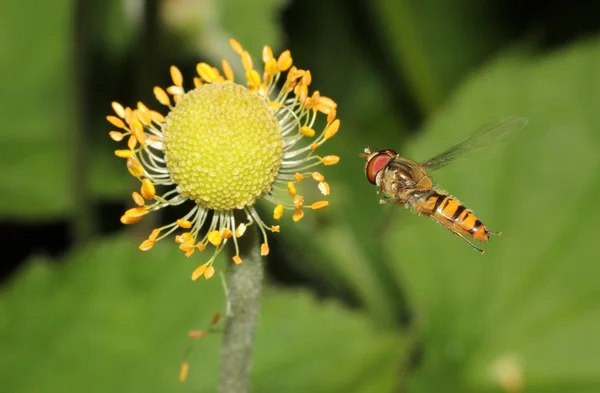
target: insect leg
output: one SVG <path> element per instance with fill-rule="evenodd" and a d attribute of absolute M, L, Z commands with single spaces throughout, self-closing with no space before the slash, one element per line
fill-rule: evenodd
<path fill-rule="evenodd" d="M 488 231 L 490 234 L 497 235 L 501 235 L 502 233 L 501 231 L 497 232 L 496 231 L 492 231 L 488 229 Z"/>
<path fill-rule="evenodd" d="M 452 233 L 460 238 L 468 244 L 474 249 L 480 253 L 482 254 L 486 253 L 484 252 L 486 251 L 476 246 L 457 231 L 447 226 L 442 224 L 442 226 L 449 230 Z"/>

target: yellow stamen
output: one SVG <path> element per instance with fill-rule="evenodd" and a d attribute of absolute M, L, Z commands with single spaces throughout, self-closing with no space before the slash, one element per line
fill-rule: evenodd
<path fill-rule="evenodd" d="M 312 77 L 310 71 L 308 70 L 307 69 L 302 79 L 302 82 L 305 86 L 309 86 L 310 85 L 312 81 Z"/>
<path fill-rule="evenodd" d="M 245 232 L 247 228 L 247 227 L 245 224 L 241 223 L 237 228 L 235 231 L 235 234 L 237 238 L 240 238 Z"/>
<path fill-rule="evenodd" d="M 300 182 L 304 179 L 304 176 L 299 173 L 295 173 L 294 176 L 295 180 L 299 183 Z"/>
<path fill-rule="evenodd" d="M 327 116 L 327 123 L 331 123 L 336 119 L 337 113 L 336 109 L 331 109 L 331 110 Z"/>
<path fill-rule="evenodd" d="M 312 151 L 315 151 L 319 146 L 319 144 L 315 142 L 313 142 L 310 146 Z"/>
<path fill-rule="evenodd" d="M 213 277 L 215 272 L 215 270 L 213 266 L 212 265 L 208 267 L 204 273 L 204 276 L 206 280 L 207 280 Z"/>
<path fill-rule="evenodd" d="M 118 128 L 126 129 L 125 123 L 119 118 L 114 116 L 107 116 L 106 119 L 113 125 Z"/>
<path fill-rule="evenodd" d="M 234 79 L 234 74 L 231 66 L 227 60 L 223 59 L 222 61 L 222 65 L 223 71 L 225 76 L 228 81 L 233 81 Z"/>
<path fill-rule="evenodd" d="M 330 187 L 328 183 L 323 181 L 318 183 L 318 188 L 323 195 L 325 195 L 325 196 L 330 194 Z"/>
<path fill-rule="evenodd" d="M 171 105 L 169 96 L 167 94 L 163 89 L 157 86 L 153 89 L 156 98 L 162 105 L 169 106 Z"/>
<path fill-rule="evenodd" d="M 133 157 L 128 157 L 126 165 L 127 167 L 132 176 L 138 178 L 142 176 L 144 172 L 144 168 L 143 167 L 139 161 Z"/>
<path fill-rule="evenodd" d="M 223 239 L 220 235 L 219 231 L 217 230 L 213 230 L 208 234 L 208 238 L 209 242 L 215 246 L 217 246 L 221 244 Z"/>
<path fill-rule="evenodd" d="M 304 204 L 304 199 L 301 195 L 297 194 L 296 194 L 293 199 L 293 204 L 295 208 L 300 209 Z"/>
<path fill-rule="evenodd" d="M 302 126 L 300 129 L 300 133 L 304 136 L 309 137 L 313 137 L 315 134 L 315 130 L 307 126 Z"/>
<path fill-rule="evenodd" d="M 155 111 L 151 111 L 150 114 L 152 121 L 156 122 L 157 123 L 162 123 L 165 121 L 165 117 L 161 114 L 160 113 Z"/>
<path fill-rule="evenodd" d="M 331 110 L 337 108 L 337 104 L 330 98 L 329 97 L 321 96 L 316 106 L 318 111 L 325 114 L 330 114 Z"/>
<path fill-rule="evenodd" d="M 201 252 L 205 250 L 207 248 L 200 242 L 199 241 L 196 245 L 196 248 Z"/>
<path fill-rule="evenodd" d="M 194 281 L 204 274 L 208 266 L 208 263 L 205 263 L 194 270 L 191 277 Z"/>
<path fill-rule="evenodd" d="M 176 222 L 178 226 L 182 228 L 187 229 L 191 228 L 192 224 L 190 221 L 186 220 L 178 219 Z"/>
<path fill-rule="evenodd" d="M 263 48 L 262 55 L 263 62 L 267 63 L 270 60 L 274 58 L 272 49 L 267 45 L 266 44 Z"/>
<path fill-rule="evenodd" d="M 133 151 L 129 150 L 117 150 L 114 152 L 117 157 L 124 158 L 129 158 L 133 156 Z"/>
<path fill-rule="evenodd" d="M 260 86 L 261 82 L 260 76 L 256 70 L 249 70 L 247 71 L 246 72 L 246 78 L 248 82 L 249 85 L 252 86 L 256 87 Z"/>
<path fill-rule="evenodd" d="M 119 142 L 124 138 L 124 134 L 118 131 L 112 131 L 108 133 L 111 139 L 117 142 Z"/>
<path fill-rule="evenodd" d="M 267 243 L 266 242 L 262 244 L 261 245 L 261 252 L 260 250 L 261 256 L 267 256 L 269 253 L 269 247 Z"/>
<path fill-rule="evenodd" d="M 333 155 L 329 155 L 324 157 L 323 157 L 322 161 L 324 165 L 329 166 L 329 165 L 333 165 L 338 163 L 340 159 L 338 156 Z"/>
<path fill-rule="evenodd" d="M 325 132 L 324 137 L 326 140 L 332 138 L 337 132 L 339 128 L 340 124 L 340 121 L 341 120 L 337 119 L 331 123 L 327 128 Z"/>
<path fill-rule="evenodd" d="M 197 72 L 200 77 L 205 81 L 207 82 L 211 82 L 215 81 L 218 75 L 215 73 L 211 66 L 205 63 L 199 63 L 197 66 Z"/>
<path fill-rule="evenodd" d="M 327 201 L 320 201 L 313 203 L 311 206 L 312 209 L 315 210 L 321 209 L 329 205 L 329 202 Z"/>
<path fill-rule="evenodd" d="M 279 233 L 280 231 L 280 226 L 278 225 L 274 226 L 271 226 L 271 231 L 274 233 Z"/>
<path fill-rule="evenodd" d="M 153 183 L 147 178 L 142 180 L 141 193 L 143 197 L 147 200 L 151 200 L 154 198 L 155 194 L 155 187 Z"/>
<path fill-rule="evenodd" d="M 137 217 L 135 217 L 123 215 L 122 217 L 121 215 L 120 222 L 123 224 L 127 225 L 136 223 L 140 221 L 142 217 L 141 216 Z"/>
<path fill-rule="evenodd" d="M 175 237 L 175 241 L 178 243 L 186 243 L 188 244 L 193 243 L 194 240 L 191 234 L 192 233 L 186 232 L 182 233 L 182 234 Z"/>
<path fill-rule="evenodd" d="M 143 145 L 145 144 L 145 140 L 146 138 L 144 132 L 144 128 L 141 122 L 137 119 L 133 119 L 131 123 L 130 122 L 130 126 L 133 136 L 135 136 L 139 143 Z M 148 118 L 148 125 L 150 122 L 150 118 Z"/>
<path fill-rule="evenodd" d="M 160 233 L 161 229 L 157 228 L 150 233 L 149 239 L 155 241 Z"/>
<path fill-rule="evenodd" d="M 241 56 L 242 62 L 243 67 L 245 71 L 249 71 L 253 69 L 253 63 L 250 54 L 246 51 L 244 51 Z"/>
<path fill-rule="evenodd" d="M 137 144 L 137 138 L 133 135 L 131 135 L 128 140 L 127 145 L 130 150 L 134 150 Z"/>
<path fill-rule="evenodd" d="M 317 172 L 313 172 L 312 175 L 312 177 L 315 181 L 320 182 L 324 181 L 325 179 L 323 175 L 321 173 Z"/>
<path fill-rule="evenodd" d="M 118 117 L 123 118 L 125 117 L 125 111 L 122 105 L 117 102 L 112 102 L 111 106 L 117 115 Z"/>
<path fill-rule="evenodd" d="M 278 204 L 274 209 L 273 219 L 278 220 L 283 216 L 284 207 L 282 204 Z"/>
<path fill-rule="evenodd" d="M 238 55 L 241 55 L 244 51 L 244 50 L 240 43 L 236 40 L 232 38 L 229 41 L 232 48 Z"/>
<path fill-rule="evenodd" d="M 232 259 L 235 264 L 238 265 L 242 263 L 242 260 L 239 255 L 235 255 Z"/>
<path fill-rule="evenodd" d="M 304 212 L 302 210 L 298 210 L 293 214 L 292 218 L 294 222 L 297 222 L 301 220 L 304 216 Z"/>
<path fill-rule="evenodd" d="M 145 205 L 145 201 L 143 197 L 137 192 L 133 192 L 132 194 L 132 198 L 137 205 L 139 206 L 143 206 Z"/>
<path fill-rule="evenodd" d="M 183 81 L 183 77 L 179 69 L 175 66 L 171 66 L 170 68 L 170 72 L 173 83 L 177 86 L 182 86 Z"/>
<path fill-rule="evenodd" d="M 279 71 L 278 66 L 277 60 L 273 58 L 272 58 L 266 62 L 264 68 L 265 72 L 269 75 L 274 75 Z"/>
<path fill-rule="evenodd" d="M 220 233 L 221 238 L 226 239 L 227 239 L 231 238 L 233 234 L 231 230 L 227 228 L 225 228 L 221 230 Z"/>
<path fill-rule="evenodd" d="M 177 86 L 169 86 L 166 91 L 170 94 L 174 96 L 181 95 L 185 94 L 185 89 L 184 91 L 183 87 Z M 174 97 L 174 99 L 175 101 L 177 97 Z"/>
<path fill-rule="evenodd" d="M 204 83 L 202 81 L 199 77 L 194 77 L 193 80 L 195 88 L 201 87 Z"/>
<path fill-rule="evenodd" d="M 274 111 L 282 107 L 283 106 L 280 102 L 274 101 L 272 101 L 268 103 L 269 108 Z"/>
<path fill-rule="evenodd" d="M 293 182 L 289 181 L 287 185 L 288 191 L 290 194 L 291 195 L 295 195 L 297 191 L 295 186 Z"/>
<path fill-rule="evenodd" d="M 184 361 L 181 365 L 179 378 L 180 382 L 185 382 L 186 379 L 189 371 L 189 365 L 188 363 Z"/>
<path fill-rule="evenodd" d="M 137 207 L 129 209 L 124 213 L 125 216 L 130 217 L 141 217 L 148 213 L 148 211 L 146 208 L 142 207 Z"/>
<path fill-rule="evenodd" d="M 283 72 L 289 69 L 292 65 L 293 61 L 291 57 L 291 54 L 289 50 L 285 50 L 287 51 L 282 52 L 277 61 L 277 63 L 279 71 Z"/>
<path fill-rule="evenodd" d="M 147 251 L 151 249 L 155 243 L 155 241 L 148 239 L 147 239 L 140 244 L 139 249 L 142 251 Z"/>

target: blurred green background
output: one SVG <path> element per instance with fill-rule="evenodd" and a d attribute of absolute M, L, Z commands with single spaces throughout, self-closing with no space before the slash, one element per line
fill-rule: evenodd
<path fill-rule="evenodd" d="M 156 109 L 151 87 L 168 85 L 168 65 L 178 64 L 189 83 L 197 61 L 235 60 L 227 39 L 234 36 L 258 59 L 262 45 L 269 44 L 278 52 L 289 47 L 297 66 L 312 70 L 314 88 L 337 101 L 342 129 L 322 150 L 343 157 L 339 165 L 323 170 L 332 188 L 330 208 L 307 216 L 298 225 L 283 219 L 281 234 L 271 238 L 272 250 L 257 335 L 252 380 L 254 392 L 600 392 L 600 264 L 598 260 L 600 162 L 600 4 L 586 1 L 565 1 L 305 0 L 46 0 L 1 1 L 0 6 L 1 141 L 0 206 L 3 251 L 0 296 L 0 392 L 216 392 L 220 335 L 214 334 L 194 343 L 187 383 L 178 383 L 179 366 L 190 343 L 186 331 L 205 328 L 214 312 L 223 310 L 224 296 L 218 279 L 194 282 L 188 278 L 203 256 L 187 259 L 168 241 L 143 254 L 136 248 L 153 225 L 141 223 L 125 231 L 118 221 L 135 187 L 121 160 L 114 157 L 105 117 L 113 100 L 132 106 L 140 99 Z M 395 206 L 380 206 L 373 186 L 364 180 L 362 148 L 392 148 L 417 160 L 428 159 L 480 127 L 511 116 L 526 116 L 531 122 L 512 145 L 493 157 L 456 164 L 436 173 L 436 181 L 472 208 L 492 229 L 504 231 L 480 255 L 434 223 Z"/>

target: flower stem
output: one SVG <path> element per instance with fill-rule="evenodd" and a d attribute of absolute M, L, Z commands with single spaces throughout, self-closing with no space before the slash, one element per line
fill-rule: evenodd
<path fill-rule="evenodd" d="M 245 393 L 249 392 L 250 380 L 249 376 L 252 364 L 252 352 L 255 326 L 259 310 L 259 305 L 264 269 L 257 232 L 253 230 L 248 232 L 240 240 L 240 256 L 243 262 L 241 265 L 237 266 L 232 263 L 229 267 L 227 281 L 227 300 L 229 313 L 226 317 L 224 334 L 221 352 L 221 364 L 219 386 L 219 393 Z"/>

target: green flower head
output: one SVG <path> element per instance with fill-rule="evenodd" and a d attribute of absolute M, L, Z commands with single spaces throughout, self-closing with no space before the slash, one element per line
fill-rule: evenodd
<path fill-rule="evenodd" d="M 155 242 L 179 231 L 174 240 L 188 257 L 213 245 L 212 256 L 191 273 L 194 280 L 203 275 L 207 279 L 214 275 L 213 261 L 228 241 L 232 240 L 236 251 L 232 261 L 241 264 L 237 241 L 250 225 L 258 225 L 263 235 L 261 255 L 269 254 L 267 231 L 279 232 L 279 225 L 267 225 L 254 207 L 257 200 L 264 199 L 274 204 L 273 219 L 279 220 L 286 209 L 294 211 L 292 218 L 296 222 L 303 218 L 305 208 L 316 210 L 327 206 L 329 202 L 322 200 L 307 205 L 295 186 L 307 177 L 313 178 L 323 195 L 329 195 L 331 189 L 322 174 L 313 170 L 317 165 L 335 165 L 340 159 L 332 155 L 322 157 L 314 154 L 315 150 L 338 131 L 341 122 L 336 117 L 336 103 L 316 91 L 309 96 L 310 72 L 293 67 L 291 53 L 287 50 L 275 58 L 270 47 L 265 46 L 262 55 L 264 65 L 262 76 L 254 67 L 250 56 L 237 41 L 231 39 L 232 48 L 240 55 L 246 78 L 245 85 L 235 83 L 232 68 L 226 60 L 222 60 L 222 71 L 205 63 L 198 63 L 193 89 L 184 90 L 182 73 L 173 65 L 170 70 L 173 85 L 164 90 L 157 86 L 153 90 L 158 101 L 170 109 L 166 117 L 140 103 L 134 110 L 113 102 L 112 106 L 117 116 L 107 116 L 108 122 L 121 130 L 109 132 L 114 141 L 127 140 L 127 149 L 115 151 L 116 156 L 126 159 L 128 171 L 141 182 L 140 191 L 131 194 L 137 207 L 127 210 L 121 218 L 122 224 L 134 224 L 151 211 L 188 202 L 191 206 L 190 211 L 174 223 L 153 230 L 148 239 L 139 246 L 142 251 L 150 250 Z M 319 113 L 325 115 L 328 123 L 318 135 L 313 127 Z M 236 222 L 235 211 L 242 211 L 245 218 L 242 222 Z M 160 196 L 156 191 L 157 185 L 168 190 Z"/>

